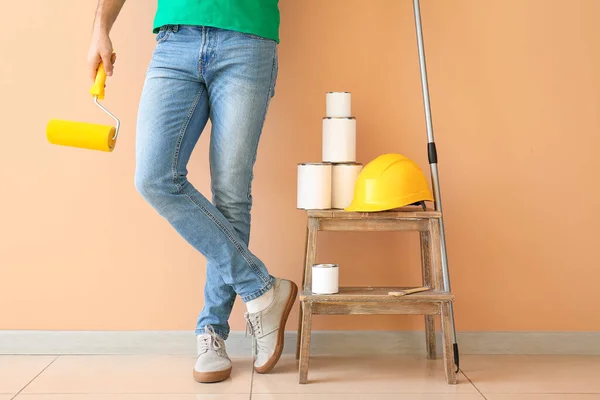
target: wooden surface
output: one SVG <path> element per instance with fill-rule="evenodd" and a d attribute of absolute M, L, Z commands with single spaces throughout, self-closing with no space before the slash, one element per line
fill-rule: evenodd
<path fill-rule="evenodd" d="M 431 288 L 427 287 L 417 287 L 419 288 L 406 289 L 399 291 L 390 292 L 387 294 L 400 297 L 403 296 L 412 294 L 431 290 Z"/>
<path fill-rule="evenodd" d="M 443 335 L 443 345 L 444 349 L 443 354 L 445 369 L 445 375 L 449 384 L 457 384 L 457 377 L 453 355 L 454 357 L 452 338 L 452 330 L 450 318 L 450 302 L 446 302 L 441 304 L 441 327 Z"/>
<path fill-rule="evenodd" d="M 433 210 L 424 211 L 419 207 L 406 207 L 405 209 L 395 210 L 396 211 L 373 212 L 348 212 L 341 210 L 307 210 L 308 217 L 329 218 L 356 219 L 392 219 L 415 218 L 424 219 L 441 218 L 441 213 Z"/>
<path fill-rule="evenodd" d="M 307 210 L 308 219 L 302 290 L 299 297 L 301 302 L 299 332 L 296 355 L 299 360 L 299 383 L 307 383 L 312 315 L 391 314 L 416 314 L 425 315 L 426 344 L 429 359 L 436 359 L 435 323 L 435 315 L 440 315 L 443 338 L 444 364 L 448 383 L 456 383 L 456 375 L 454 369 L 449 310 L 450 302 L 454 300 L 453 294 L 444 291 L 442 270 L 440 240 L 440 213 L 436 211 L 424 211 L 417 207 L 408 207 L 401 210 L 372 213 L 356 213 L 339 210 Z M 341 287 L 339 293 L 328 295 L 312 294 L 312 266 L 315 262 L 317 249 L 317 235 L 319 230 L 327 231 L 420 231 L 423 285 L 433 289 L 429 291 L 416 293 L 403 296 L 393 296 L 388 293 L 411 289 L 406 287 Z"/>
<path fill-rule="evenodd" d="M 310 342 L 312 326 L 312 304 L 308 302 L 303 302 L 301 306 L 303 310 L 302 331 L 299 359 L 299 384 L 306 384 L 307 380 L 310 354 Z"/>
<path fill-rule="evenodd" d="M 422 271 L 422 282 L 423 286 L 432 287 L 431 270 L 431 262 L 429 254 L 429 232 L 421 232 L 420 235 L 421 259 Z M 426 345 L 428 359 L 435 360 L 437 356 L 435 324 L 435 317 L 431 315 L 425 315 L 425 321 Z"/>
<path fill-rule="evenodd" d="M 312 287 L 312 266 L 315 262 L 316 258 L 317 243 L 317 239 L 319 227 L 319 219 L 315 218 L 308 218 L 305 247 L 304 272 L 303 270 L 302 290 L 310 290 Z M 304 319 L 303 312 L 303 307 L 300 307 L 299 314 L 299 319 L 297 335 L 296 354 L 296 359 L 300 359 L 300 353 L 303 319 Z"/>
<path fill-rule="evenodd" d="M 440 305 L 441 301 L 427 302 L 406 301 L 401 303 L 383 302 L 320 302 L 313 303 L 312 313 L 315 315 L 436 315 L 440 313 Z M 310 303 L 308 300 L 304 303 Z"/>
<path fill-rule="evenodd" d="M 320 221 L 316 218 L 308 218 L 308 227 L 306 249 L 305 262 L 304 269 L 303 290 L 309 290 L 312 286 L 312 267 L 315 263 L 316 259 L 317 243 L 317 238 L 319 227 Z"/>
<path fill-rule="evenodd" d="M 350 218 L 346 219 L 340 218 L 320 218 L 320 223 L 319 230 L 326 231 L 428 231 L 429 219 L 384 219 L 366 218 L 358 219 Z"/>
<path fill-rule="evenodd" d="M 296 360 L 299 360 L 301 339 L 302 323 L 303 316 L 302 311 L 302 305 L 299 308 L 299 316 L 297 332 L 296 351 Z M 308 221 L 305 236 L 304 264 L 306 263 L 306 258 L 308 250 L 309 235 L 309 231 L 310 221 Z M 302 280 L 301 291 L 304 287 L 306 277 L 305 272 L 306 274 L 306 267 L 305 264 L 302 273 Z"/>
<path fill-rule="evenodd" d="M 430 270 L 432 282 L 432 287 L 437 290 L 444 290 L 443 283 L 441 252 L 440 225 L 438 220 L 430 220 L 429 241 Z"/>
<path fill-rule="evenodd" d="M 442 291 L 434 291 L 422 292 L 399 297 L 388 294 L 389 292 L 410 289 L 407 287 L 340 287 L 339 293 L 322 295 L 320 294 L 314 294 L 309 290 L 305 290 L 300 293 L 300 301 L 323 302 L 380 302 L 384 303 L 405 302 L 428 302 L 451 301 L 455 299 L 452 294 Z"/>
<path fill-rule="evenodd" d="M 436 341 L 435 322 L 435 315 L 425 315 L 425 334 L 427 354 L 427 358 L 430 360 L 435 360 L 437 357 Z"/>

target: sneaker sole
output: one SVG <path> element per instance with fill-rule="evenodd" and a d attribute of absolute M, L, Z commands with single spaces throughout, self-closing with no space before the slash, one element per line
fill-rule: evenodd
<path fill-rule="evenodd" d="M 199 383 L 214 383 L 223 381 L 227 379 L 231 374 L 232 368 L 230 367 L 229 369 L 221 371 L 205 372 L 199 372 L 195 370 L 193 372 L 194 379 Z"/>
<path fill-rule="evenodd" d="M 295 301 L 297 295 L 298 289 L 297 285 L 293 282 L 290 281 L 291 285 L 291 292 L 279 325 L 277 344 L 274 353 L 271 357 L 263 366 L 259 367 L 255 367 L 255 372 L 262 374 L 270 372 L 275 366 L 279 360 L 283 351 L 284 345 L 284 341 L 285 327 L 287 320 Z"/>

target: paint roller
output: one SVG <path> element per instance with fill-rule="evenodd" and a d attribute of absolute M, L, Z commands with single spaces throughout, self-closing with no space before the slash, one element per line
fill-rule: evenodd
<path fill-rule="evenodd" d="M 51 144 L 67 146 L 109 152 L 113 152 L 119 132 L 120 123 L 119 119 L 98 102 L 98 100 L 104 100 L 105 92 L 106 73 L 102 62 L 99 66 L 94 84 L 89 92 L 92 94 L 94 103 L 105 113 L 115 120 L 116 126 L 105 125 L 63 120 L 52 120 L 48 123 L 46 131 L 47 139 Z"/>

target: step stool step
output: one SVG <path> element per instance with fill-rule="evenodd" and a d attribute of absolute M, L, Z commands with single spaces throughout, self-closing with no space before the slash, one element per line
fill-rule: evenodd
<path fill-rule="evenodd" d="M 398 296 L 389 295 L 389 292 L 405 290 L 411 287 L 340 287 L 338 294 L 315 294 L 308 290 L 301 291 L 300 296 L 300 301 L 319 302 L 371 302 L 390 303 L 413 302 L 430 302 L 437 303 L 450 301 L 454 301 L 454 296 L 450 292 L 429 290 L 429 291 L 416 293 L 398 297 Z"/>
<path fill-rule="evenodd" d="M 307 210 L 308 217 L 323 218 L 346 219 L 368 219 L 372 220 L 393 219 L 437 219 L 441 218 L 441 212 L 432 210 L 424 211 L 418 207 L 406 207 L 394 211 L 374 212 L 347 212 L 343 210 Z"/>

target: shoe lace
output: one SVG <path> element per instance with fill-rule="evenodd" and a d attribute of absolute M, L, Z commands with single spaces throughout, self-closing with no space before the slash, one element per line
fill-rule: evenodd
<path fill-rule="evenodd" d="M 205 335 L 199 336 L 198 346 L 198 350 L 200 353 L 204 353 L 211 349 L 217 350 L 221 350 L 222 346 L 220 342 L 220 338 L 211 325 L 207 325 L 205 328 Z"/>
<path fill-rule="evenodd" d="M 257 355 L 259 351 L 268 351 L 264 344 L 259 340 L 257 336 L 261 334 L 261 327 L 259 321 L 259 313 L 253 314 L 246 313 L 244 317 L 245 317 L 246 321 L 246 338 L 249 334 L 253 338 L 252 343 L 252 349 L 253 355 Z"/>

